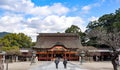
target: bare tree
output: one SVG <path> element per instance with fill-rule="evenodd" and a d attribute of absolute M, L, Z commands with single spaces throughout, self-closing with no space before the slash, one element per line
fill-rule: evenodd
<path fill-rule="evenodd" d="M 108 32 L 108 31 L 101 27 L 97 27 L 97 28 L 90 30 L 87 35 L 88 35 L 89 38 L 94 37 L 96 37 L 96 41 L 100 44 L 104 44 L 110 47 L 111 53 L 111 59 L 113 66 L 114 70 L 117 70 L 118 62 L 115 62 L 118 60 L 118 56 L 120 52 L 120 31 L 119 31 L 115 29 L 112 30 L 112 32 Z"/>

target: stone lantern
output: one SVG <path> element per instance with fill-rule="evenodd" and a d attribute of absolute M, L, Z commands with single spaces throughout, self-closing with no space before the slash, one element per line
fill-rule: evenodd
<path fill-rule="evenodd" d="M 34 63 L 35 63 L 36 52 L 34 51 L 32 51 L 32 53 L 31 64 Z"/>
<path fill-rule="evenodd" d="M 81 59 L 80 63 L 81 61 L 81 66 L 82 64 L 84 59 L 83 58 L 85 55 L 85 51 L 81 51 L 80 53 Z"/>

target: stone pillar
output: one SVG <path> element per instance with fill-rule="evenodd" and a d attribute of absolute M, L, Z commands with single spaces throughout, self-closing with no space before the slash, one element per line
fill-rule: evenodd
<path fill-rule="evenodd" d="M 79 56 L 79 62 L 81 62 L 81 56 Z"/>
<path fill-rule="evenodd" d="M 18 56 L 15 56 L 15 60 L 17 63 L 18 59 Z"/>
<path fill-rule="evenodd" d="M 5 53 L 3 56 L 3 65 L 5 62 Z"/>

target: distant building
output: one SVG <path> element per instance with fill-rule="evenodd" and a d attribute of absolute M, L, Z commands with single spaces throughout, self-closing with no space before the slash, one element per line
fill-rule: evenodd
<path fill-rule="evenodd" d="M 29 48 L 21 48 L 20 51 L 21 54 L 18 56 L 18 61 L 31 61 L 32 53 L 31 54 L 31 49 Z"/>
<path fill-rule="evenodd" d="M 2 49 L 2 45 L 0 45 L 0 61 L 2 61 L 3 57 L 3 53 L 1 47 Z"/>
<path fill-rule="evenodd" d="M 3 55 L 2 51 L 0 51 L 0 61 L 2 61 Z"/>
<path fill-rule="evenodd" d="M 68 60 L 73 61 L 77 61 L 79 60 L 79 56 L 77 54 L 79 53 L 76 51 L 82 47 L 81 42 L 78 35 L 73 33 L 40 33 L 37 37 L 37 41 L 35 46 L 33 48 L 36 52 L 36 54 L 38 58 L 38 60 L 43 60 L 47 61 L 54 60 L 56 58 L 66 58 Z"/>
<path fill-rule="evenodd" d="M 82 50 L 86 52 L 85 55 L 86 58 L 84 58 L 88 61 L 110 61 L 111 57 L 110 55 L 111 51 L 110 52 L 109 48 L 96 48 L 92 46 L 85 46 L 82 48 L 79 49 Z"/>
<path fill-rule="evenodd" d="M 12 62 L 25 61 L 30 61 L 32 56 L 31 51 L 31 49 L 29 48 L 20 48 L 19 52 L 20 50 L 20 52 L 16 54 L 14 53 L 15 54 L 9 53 L 7 52 L 5 56 L 5 59 L 8 60 L 10 61 L 8 62 Z"/>

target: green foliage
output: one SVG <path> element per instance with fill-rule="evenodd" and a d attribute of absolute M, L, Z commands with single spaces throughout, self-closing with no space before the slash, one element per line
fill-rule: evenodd
<path fill-rule="evenodd" d="M 36 42 L 32 42 L 32 46 L 35 46 Z"/>
<path fill-rule="evenodd" d="M 76 33 L 81 32 L 81 31 L 79 27 L 75 25 L 71 25 L 71 27 L 70 27 L 64 31 L 66 32 L 64 33 Z"/>
<path fill-rule="evenodd" d="M 12 34 L 8 34 L 2 38 L 1 37 L 1 42 L 3 46 L 8 47 L 18 46 L 20 48 L 27 48 L 31 47 L 32 43 L 32 42 L 31 38 L 26 35 L 22 33 L 17 34 L 15 33 L 10 33 Z"/>
<path fill-rule="evenodd" d="M 107 14 L 104 15 L 97 20 L 99 21 L 94 21 L 89 23 L 87 27 L 88 29 L 92 29 L 97 27 L 101 27 L 107 30 L 108 34 L 109 32 L 113 32 L 114 29 L 118 31 L 120 31 L 120 9 L 118 9 L 118 11 L 117 9 L 115 13 Z"/>
<path fill-rule="evenodd" d="M 113 28 L 114 29 L 120 30 L 120 7 L 118 10 L 117 9 L 115 13 L 107 14 L 104 15 L 99 18 L 98 21 L 94 21 L 89 23 L 87 27 L 87 28 L 92 29 L 97 27 L 101 27 L 105 28 L 108 32 L 112 32 Z"/>
<path fill-rule="evenodd" d="M 0 39 L 0 45 L 2 45 L 2 50 L 7 52 L 7 54 L 20 54 L 20 53 L 19 49 L 22 48 L 29 48 L 33 45 L 32 42 L 31 38 L 26 35 L 22 33 L 17 34 L 15 33 L 11 33 L 4 36 L 4 37 Z"/>
<path fill-rule="evenodd" d="M 119 9 L 115 11 L 115 13 L 106 14 L 100 17 L 98 20 L 90 22 L 87 27 L 88 29 L 86 31 L 89 35 L 89 31 L 90 32 L 94 30 L 94 31 L 97 30 L 95 31 L 99 30 L 104 31 L 103 30 L 107 31 L 107 34 L 113 33 L 117 32 L 115 33 L 120 32 L 120 7 Z M 96 39 L 94 40 L 90 38 L 89 44 L 93 44 L 94 46 L 94 42 L 96 45 L 96 41 L 95 43 Z M 101 29 L 98 29 L 99 28 Z M 100 32 L 101 31 L 99 31 L 99 32 Z M 93 33 L 93 35 L 94 35 L 94 34 Z"/>
<path fill-rule="evenodd" d="M 20 51 L 18 46 L 8 47 L 3 46 L 2 49 L 4 52 L 5 50 L 7 54 L 20 54 Z"/>
<path fill-rule="evenodd" d="M 79 35 L 80 37 L 82 33 L 80 28 L 79 27 L 75 25 L 71 25 L 71 27 L 67 28 L 65 31 L 65 33 L 75 33 Z"/>
<path fill-rule="evenodd" d="M 81 30 L 78 26 L 74 25 L 70 25 L 72 26 L 68 28 L 65 30 L 65 33 L 74 33 L 78 34 L 81 39 L 81 42 L 84 46 L 85 43 L 85 39 L 84 41 L 85 37 L 86 34 L 81 32 Z"/>
<path fill-rule="evenodd" d="M 93 29 L 94 28 L 99 25 L 101 25 L 96 21 L 92 21 L 94 22 L 89 22 L 89 25 L 88 23 L 87 28 Z"/>
<path fill-rule="evenodd" d="M 32 43 L 32 42 L 31 38 L 22 33 L 19 33 L 18 35 L 18 39 L 17 40 L 20 45 L 20 48 L 27 48 L 31 47 Z"/>

